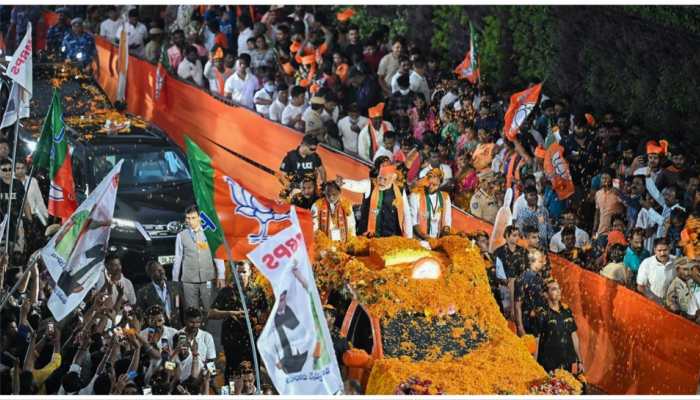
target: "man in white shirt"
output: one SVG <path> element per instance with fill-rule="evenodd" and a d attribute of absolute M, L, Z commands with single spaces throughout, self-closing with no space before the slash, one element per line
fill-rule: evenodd
<path fill-rule="evenodd" d="M 360 115 L 357 104 L 352 102 L 347 108 L 348 115 L 339 120 L 337 125 L 339 133 L 342 139 L 344 152 L 356 155 L 358 152 L 358 138 L 359 134 L 369 121 L 366 117 Z"/>
<path fill-rule="evenodd" d="M 411 62 L 408 57 L 402 56 L 400 59 L 399 68 L 397 72 L 392 76 L 390 88 L 393 94 L 401 89 L 398 83 L 398 78 L 403 75 L 410 76 L 411 70 Z"/>
<path fill-rule="evenodd" d="M 112 304 L 117 303 L 117 294 L 118 292 L 116 286 L 120 286 L 123 290 L 123 295 L 129 305 L 134 306 L 136 303 L 136 294 L 132 283 L 130 280 L 123 276 L 120 258 L 113 254 L 106 255 L 106 257 L 104 262 L 108 279 L 113 284 L 112 295 Z"/>
<path fill-rule="evenodd" d="M 415 93 L 422 93 L 426 102 L 429 102 L 431 97 L 431 92 L 426 78 L 425 77 L 425 71 L 426 67 L 425 62 L 421 57 L 414 62 L 414 67 L 409 76 L 409 80 L 410 84 L 409 89 Z"/>
<path fill-rule="evenodd" d="M 439 168 L 434 168 L 427 173 L 428 185 L 424 188 L 418 189 L 411 193 L 409 201 L 410 201 L 413 224 L 414 234 L 416 238 L 426 241 L 430 238 L 436 238 L 441 236 L 450 232 L 451 228 L 451 203 L 449 195 L 445 192 L 439 190 L 442 178 L 442 172 Z"/>
<path fill-rule="evenodd" d="M 310 106 L 302 113 L 302 120 L 304 123 L 305 134 L 309 134 L 313 135 L 321 142 L 325 142 L 325 137 L 326 131 L 321 118 L 321 114 L 325 103 L 325 98 L 318 96 L 313 96 L 310 100 Z"/>
<path fill-rule="evenodd" d="M 673 279 L 676 275 L 676 270 L 673 264 L 674 257 L 669 255 L 669 246 L 666 238 L 659 238 L 654 241 L 654 255 L 645 259 L 640 265 L 637 276 L 637 290 L 648 298 L 662 305 L 668 287 Z"/>
<path fill-rule="evenodd" d="M 567 249 L 562 240 L 562 232 L 564 228 L 570 228 L 575 230 L 575 245 L 579 248 L 583 248 L 591 243 L 589 234 L 576 226 L 576 217 L 574 212 L 570 210 L 565 210 L 561 216 L 560 222 L 562 229 L 551 237 L 549 248 L 551 252 L 558 253 Z"/>
<path fill-rule="evenodd" d="M 445 108 L 451 105 L 460 98 L 457 96 L 457 90 L 455 87 L 451 87 L 445 95 L 441 99 L 439 105 L 439 118 L 444 122 L 446 117 L 444 112 Z"/>
<path fill-rule="evenodd" d="M 248 15 L 244 14 L 238 17 L 238 21 L 239 33 L 237 40 L 237 55 L 239 56 L 245 53 L 250 53 L 247 46 L 247 41 L 252 37 L 254 33 L 252 28 L 253 24 L 251 19 Z"/>
<path fill-rule="evenodd" d="M 177 73 L 181 79 L 190 81 L 201 87 L 204 86 L 203 69 L 200 61 L 197 55 L 197 49 L 193 46 L 188 46 L 185 51 L 185 57 L 178 66 Z"/>
<path fill-rule="evenodd" d="M 243 57 L 239 57 L 236 64 L 236 70 L 226 81 L 224 89 L 224 93 L 225 97 L 229 97 L 241 106 L 254 110 L 254 97 L 255 93 L 259 88 L 259 84 L 257 78 L 249 72 L 248 67 L 249 67 L 247 58 Z"/>
<path fill-rule="evenodd" d="M 123 20 L 119 17 L 116 6 L 108 6 L 108 18 L 103 21 L 100 25 L 99 35 L 111 41 L 118 41 L 117 30 L 123 25 Z"/>
<path fill-rule="evenodd" d="M 127 36 L 127 40 L 130 55 L 132 55 L 143 58 L 145 55 L 145 44 L 148 33 L 148 31 L 145 25 L 138 21 L 138 10 L 133 9 L 129 12 L 128 23 L 120 25 L 117 29 L 116 34 L 117 42 L 119 39 L 123 28 L 126 27 Z"/>
<path fill-rule="evenodd" d="M 269 111 L 274 101 L 276 92 L 275 94 L 276 89 L 274 81 L 274 77 L 269 76 L 263 79 L 263 87 L 255 93 L 254 98 L 255 108 L 257 112 L 266 118 L 269 118 Z"/>
<path fill-rule="evenodd" d="M 269 119 L 272 121 L 280 122 L 282 118 L 282 114 L 284 110 L 288 103 L 289 91 L 288 93 L 289 88 L 285 83 L 281 83 L 277 88 L 275 99 L 269 108 Z"/>
<path fill-rule="evenodd" d="M 382 144 L 378 149 L 374 156 L 372 161 L 375 162 L 379 157 L 383 156 L 388 157 L 391 162 L 394 162 L 394 155 L 396 151 L 400 148 L 398 145 L 396 135 L 393 131 L 384 132 Z"/>
<path fill-rule="evenodd" d="M 297 86 L 292 87 L 290 95 L 291 97 L 281 116 L 281 123 L 292 128 L 300 131 L 304 131 L 304 123 L 302 119 L 302 116 L 305 109 L 305 98 L 306 90 L 302 87 L 297 85 Z"/>
<path fill-rule="evenodd" d="M 216 357 L 216 352 L 215 343 L 212 335 L 208 332 L 200 328 L 202 324 L 202 312 L 197 308 L 191 307 L 186 310 L 184 315 L 185 327 L 175 336 L 179 336 L 182 332 L 186 335 L 189 347 L 192 348 L 192 344 L 196 341 L 197 352 L 200 356 L 202 361 L 206 363 L 215 361 Z"/>

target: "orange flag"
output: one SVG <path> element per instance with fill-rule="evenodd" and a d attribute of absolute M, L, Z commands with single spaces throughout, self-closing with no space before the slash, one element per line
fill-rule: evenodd
<path fill-rule="evenodd" d="M 505 115 L 504 128 L 504 133 L 507 138 L 512 141 L 516 138 L 520 128 L 531 112 L 537 104 L 540 94 L 542 86 L 542 82 L 524 90 L 516 93 L 511 96 L 509 107 Z"/>
<path fill-rule="evenodd" d="M 457 75 L 458 79 L 467 79 L 471 84 L 476 84 L 480 78 L 479 57 L 477 34 L 472 24 L 470 22 L 470 47 L 465 56 L 464 60 L 455 68 L 454 73 Z"/>
<path fill-rule="evenodd" d="M 566 199 L 573 195 L 575 190 L 571 176 L 569 166 L 564 156 L 564 148 L 556 141 L 552 139 L 552 143 L 545 149 L 544 166 L 544 171 L 559 199 L 562 200 Z"/>

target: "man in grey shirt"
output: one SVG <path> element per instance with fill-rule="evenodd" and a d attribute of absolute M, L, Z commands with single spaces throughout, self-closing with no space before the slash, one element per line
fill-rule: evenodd
<path fill-rule="evenodd" d="M 172 281 L 177 282 L 182 282 L 185 309 L 192 307 L 203 311 L 203 315 L 207 315 L 211 304 L 214 285 L 219 288 L 224 286 L 224 268 L 222 262 L 217 262 L 216 267 L 203 229 L 198 208 L 194 205 L 187 208 L 185 212 L 185 220 L 188 228 L 183 230 L 177 235 L 175 249 L 175 258 L 173 266 L 173 274 Z"/>

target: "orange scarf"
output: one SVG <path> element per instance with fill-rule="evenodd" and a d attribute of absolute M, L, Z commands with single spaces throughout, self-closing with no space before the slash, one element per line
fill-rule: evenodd
<path fill-rule="evenodd" d="M 332 220 L 335 227 L 340 230 L 341 236 L 341 241 L 345 242 L 348 238 L 347 216 L 352 213 L 352 205 L 344 199 L 340 198 L 333 213 L 330 212 L 330 203 L 324 198 L 317 200 L 316 205 L 319 215 L 319 229 L 330 238 L 330 221 Z"/>
<path fill-rule="evenodd" d="M 375 154 L 378 149 L 377 133 L 370 120 L 368 124 L 369 128 L 369 135 L 371 147 L 370 159 L 373 159 Z M 388 128 L 386 124 L 386 121 L 382 121 L 382 133 L 387 132 Z"/>
<path fill-rule="evenodd" d="M 381 204 L 379 204 L 380 194 L 381 191 L 378 185 L 375 185 L 370 197 L 370 200 L 368 217 L 367 233 L 370 233 L 374 234 L 376 230 L 376 223 L 379 216 L 379 212 L 381 208 Z M 395 183 L 392 186 L 394 197 L 393 205 L 397 211 L 397 215 L 402 233 L 405 233 L 403 217 L 404 211 L 403 197 L 401 191 Z"/>
<path fill-rule="evenodd" d="M 428 196 L 428 189 L 426 186 L 423 190 L 416 191 L 419 197 L 418 223 L 423 233 L 430 236 L 430 230 L 431 226 L 430 222 L 435 212 L 439 212 L 440 216 L 438 223 L 438 231 L 436 237 L 442 231 L 445 211 L 445 205 L 447 201 L 447 193 L 440 191 L 436 192 L 438 195 L 437 200 L 438 204 L 433 206 L 431 203 L 432 210 L 428 208 L 429 197 Z"/>

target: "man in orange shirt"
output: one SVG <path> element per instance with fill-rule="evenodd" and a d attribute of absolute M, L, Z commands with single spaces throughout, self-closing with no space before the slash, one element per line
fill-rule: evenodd
<path fill-rule="evenodd" d="M 596 192 L 595 197 L 595 204 L 596 208 L 594 220 L 594 228 L 595 236 L 606 233 L 610 230 L 612 221 L 612 216 L 616 214 L 620 214 L 624 212 L 624 208 L 622 203 L 616 192 L 612 188 L 612 171 L 604 171 L 601 175 L 601 189 Z"/>

